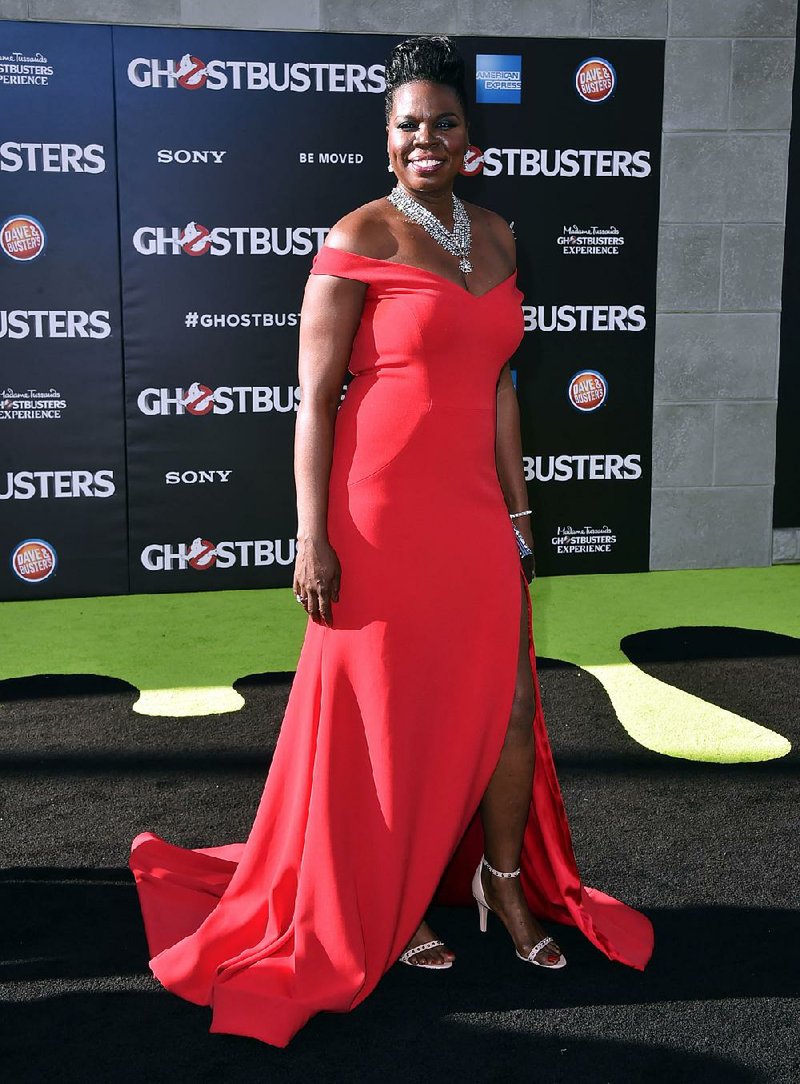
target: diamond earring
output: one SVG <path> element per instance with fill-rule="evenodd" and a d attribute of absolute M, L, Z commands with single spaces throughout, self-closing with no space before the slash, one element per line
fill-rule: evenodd
<path fill-rule="evenodd" d="M 390 159 L 387 167 L 387 171 L 389 172 L 393 172 L 393 167 L 391 163 Z"/>

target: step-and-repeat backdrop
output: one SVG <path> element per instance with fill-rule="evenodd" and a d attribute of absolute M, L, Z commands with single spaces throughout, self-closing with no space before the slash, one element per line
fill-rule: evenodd
<path fill-rule="evenodd" d="M 390 191 L 383 110 L 384 59 L 397 38 L 378 36 L 5 23 L 0 28 L 0 597 L 7 599 L 290 585 L 296 520 L 292 456 L 296 412 L 298 316 L 311 261 L 334 221 L 353 208 Z M 663 42 L 460 38 L 472 102 L 471 151 L 457 189 L 462 198 L 500 212 L 515 231 L 527 334 L 511 365 L 521 406 L 524 469 L 532 508 L 540 574 L 636 571 L 648 568 L 654 317 L 663 67 Z"/>

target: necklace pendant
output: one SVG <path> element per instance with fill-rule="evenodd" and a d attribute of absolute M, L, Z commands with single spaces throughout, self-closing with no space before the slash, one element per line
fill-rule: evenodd
<path fill-rule="evenodd" d="M 468 257 L 462 256 L 459 262 L 459 267 L 462 272 L 466 274 L 473 271 L 473 267 Z"/>

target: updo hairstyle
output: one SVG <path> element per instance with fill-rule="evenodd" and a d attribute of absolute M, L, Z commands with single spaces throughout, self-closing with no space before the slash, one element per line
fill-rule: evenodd
<path fill-rule="evenodd" d="M 394 91 L 403 84 L 415 81 L 426 81 L 448 86 L 456 93 L 466 119 L 468 119 L 468 105 L 465 84 L 465 65 L 451 38 L 447 36 L 420 36 L 406 39 L 394 47 L 385 64 L 386 74 L 385 110 L 387 124 L 392 108 Z"/>

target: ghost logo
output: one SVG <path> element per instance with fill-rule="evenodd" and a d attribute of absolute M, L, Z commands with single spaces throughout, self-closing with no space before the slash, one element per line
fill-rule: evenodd
<path fill-rule="evenodd" d="M 210 236 L 211 232 L 208 228 L 191 221 L 185 227 L 179 239 L 179 244 L 183 252 L 191 256 L 200 256 L 206 254 L 211 246 Z"/>
<path fill-rule="evenodd" d="M 186 554 L 186 558 L 191 568 L 198 570 L 206 570 L 213 567 L 216 563 L 217 554 L 215 544 L 209 541 L 198 537 L 193 540 Z"/>
<path fill-rule="evenodd" d="M 465 154 L 463 164 L 460 169 L 461 174 L 467 176 L 475 176 L 481 173 L 484 167 L 484 158 L 483 153 L 480 148 L 474 145 L 470 145 Z"/>
<path fill-rule="evenodd" d="M 201 59 L 187 53 L 182 56 L 175 74 L 177 79 L 178 85 L 185 89 L 192 90 L 201 88 L 205 85 L 207 77 L 207 70 Z"/>
<path fill-rule="evenodd" d="M 215 403 L 215 392 L 211 389 L 194 381 L 184 397 L 183 404 L 189 413 L 196 416 L 201 416 L 206 415 L 212 411 Z"/>

